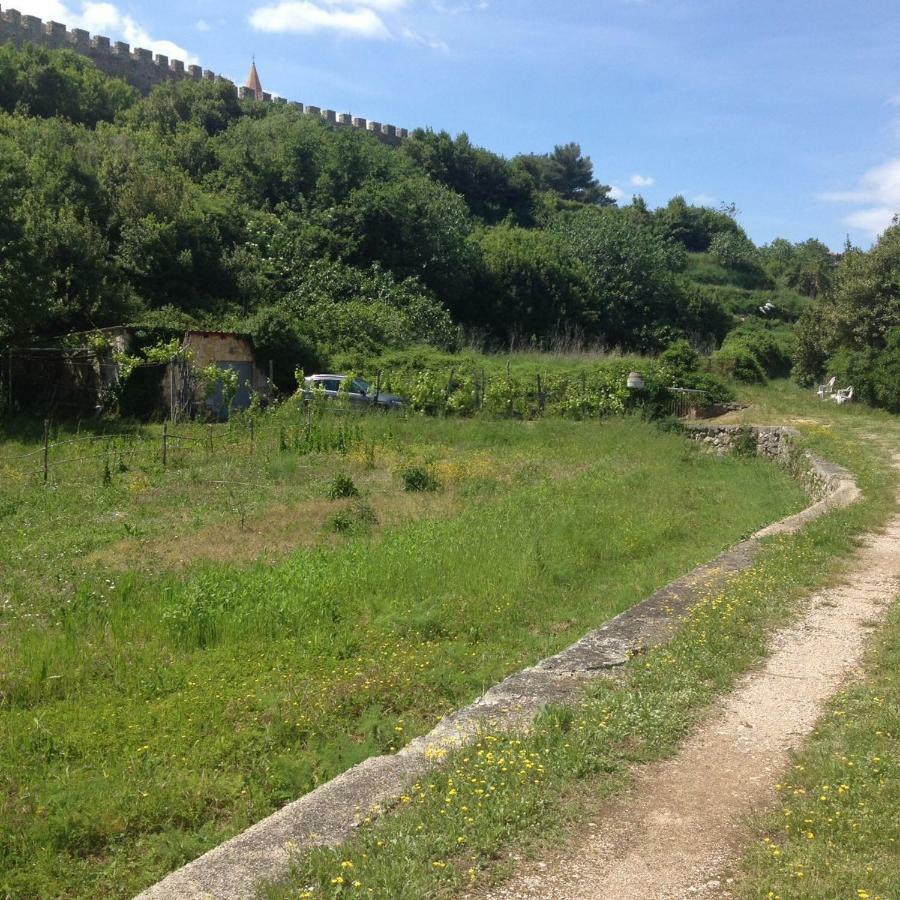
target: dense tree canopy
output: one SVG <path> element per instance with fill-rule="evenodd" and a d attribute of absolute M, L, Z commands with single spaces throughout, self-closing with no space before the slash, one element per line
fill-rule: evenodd
<path fill-rule="evenodd" d="M 900 413 L 900 224 L 894 223 L 882 236 L 868 254 L 852 248 L 845 253 L 835 275 L 835 289 L 807 310 L 798 325 L 797 375 L 808 384 L 833 374 L 845 386 L 853 385 L 858 397 Z"/>
<path fill-rule="evenodd" d="M 638 197 L 620 210 L 577 143 L 508 159 L 445 132 L 416 131 L 396 149 L 357 129 L 337 128 L 289 106 L 239 100 L 230 84 L 202 81 L 166 82 L 144 98 L 71 52 L 0 46 L 0 345 L 27 343 L 74 330 L 128 322 L 174 332 L 191 324 L 247 329 L 288 379 L 296 365 L 325 365 L 331 354 L 355 354 L 423 342 L 449 347 L 466 328 L 500 345 L 514 336 L 540 344 L 556 335 L 579 333 L 586 341 L 640 351 L 658 351 L 680 337 L 714 349 L 734 324 L 734 313 L 757 315 L 756 288 L 781 291 L 772 309 L 817 301 L 823 329 L 803 321 L 799 372 L 813 378 L 844 351 L 844 367 L 861 364 L 853 354 L 887 354 L 896 344 L 897 237 L 890 233 L 872 254 L 847 253 L 841 266 L 822 243 L 776 241 L 758 250 L 737 223 L 735 209 L 691 206 L 682 196 L 653 211 Z M 737 342 L 764 348 L 751 329 Z"/>

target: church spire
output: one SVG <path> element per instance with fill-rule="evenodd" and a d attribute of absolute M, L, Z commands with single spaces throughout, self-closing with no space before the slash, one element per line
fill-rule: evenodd
<path fill-rule="evenodd" d="M 254 56 L 250 72 L 247 79 L 246 87 L 253 92 L 255 99 L 259 100 L 263 100 L 263 90 L 261 82 L 255 63 L 255 56 Z"/>

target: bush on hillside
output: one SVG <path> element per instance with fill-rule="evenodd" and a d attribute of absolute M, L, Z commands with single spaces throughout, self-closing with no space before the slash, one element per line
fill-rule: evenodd
<path fill-rule="evenodd" d="M 713 355 L 712 360 L 713 370 L 719 375 L 749 384 L 761 384 L 766 382 L 766 375 L 757 357 L 747 346 L 740 343 L 736 342 L 730 344 L 726 343 L 722 348 Z"/>
<path fill-rule="evenodd" d="M 883 350 L 868 349 L 856 350 L 843 346 L 828 361 L 828 375 L 837 377 L 837 385 L 844 388 L 853 386 L 855 398 L 871 405 L 884 408 L 891 412 L 900 413 L 900 326 L 889 333 Z"/>
<path fill-rule="evenodd" d="M 713 367 L 718 373 L 749 383 L 762 383 L 769 377 L 786 377 L 790 372 L 792 343 L 786 336 L 777 334 L 772 328 L 756 320 L 748 320 L 730 332 L 719 351 L 713 357 Z"/>
<path fill-rule="evenodd" d="M 681 339 L 670 344 L 658 358 L 658 364 L 665 371 L 671 373 L 673 377 L 677 378 L 684 375 L 692 374 L 698 371 L 700 367 L 700 355 L 688 341 Z"/>
<path fill-rule="evenodd" d="M 900 401 L 900 286 L 900 224 L 895 222 L 867 253 L 847 247 L 836 275 L 835 288 L 807 311 L 798 323 L 795 375 L 801 384 L 814 385 L 834 375 L 843 387 L 853 385 L 856 396 L 872 404 L 897 412 Z"/>

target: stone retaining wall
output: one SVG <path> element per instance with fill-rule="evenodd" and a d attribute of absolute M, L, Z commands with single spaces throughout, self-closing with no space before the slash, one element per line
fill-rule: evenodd
<path fill-rule="evenodd" d="M 748 432 L 754 436 L 757 453 L 788 468 L 793 476 L 801 481 L 809 494 L 818 500 L 829 497 L 841 487 L 848 474 L 845 470 L 806 451 L 799 450 L 796 445 L 800 433 L 793 428 L 777 426 L 689 426 L 686 431 L 691 439 L 701 442 L 719 455 L 731 453 L 745 440 Z"/>

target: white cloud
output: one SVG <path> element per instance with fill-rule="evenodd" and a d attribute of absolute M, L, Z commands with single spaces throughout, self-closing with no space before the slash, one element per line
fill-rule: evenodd
<path fill-rule="evenodd" d="M 441 0 L 433 0 L 432 7 L 439 13 L 450 15 L 456 15 L 468 13 L 474 11 L 483 11 L 490 8 L 490 3 L 485 0 L 480 0 L 480 2 L 468 2 L 456 3 L 451 5 L 441 2 Z"/>
<path fill-rule="evenodd" d="M 401 28 L 401 35 L 407 40 L 425 47 L 445 53 L 449 52 L 449 47 L 446 42 L 423 35 L 407 27 Z"/>
<path fill-rule="evenodd" d="M 16 0 L 15 6 L 21 13 L 36 16 L 46 21 L 60 22 L 70 28 L 82 28 L 94 34 L 101 34 L 116 39 L 123 39 L 134 47 L 141 47 L 189 63 L 197 63 L 197 58 L 185 49 L 170 41 L 154 39 L 133 17 L 124 13 L 115 4 L 104 2 L 82 2 L 79 7 L 70 8 L 58 0 Z"/>
<path fill-rule="evenodd" d="M 635 187 L 652 187 L 655 183 L 655 178 L 651 176 L 644 176 L 636 173 L 630 177 L 630 184 Z"/>
<path fill-rule="evenodd" d="M 195 29 L 200 32 L 205 33 L 211 31 L 211 26 L 205 19 L 199 19 L 195 24 Z"/>
<path fill-rule="evenodd" d="M 851 227 L 866 232 L 874 237 L 880 235 L 892 222 L 896 214 L 894 208 L 882 207 L 875 207 L 854 212 L 844 218 L 844 222 Z"/>
<path fill-rule="evenodd" d="M 397 39 L 420 45 L 439 52 L 448 52 L 448 46 L 443 40 L 420 32 L 403 22 L 401 14 L 414 4 L 414 0 L 275 0 L 252 10 L 249 17 L 250 25 L 258 31 L 288 34 L 311 34 L 330 32 L 346 37 L 373 40 Z M 432 7 L 440 13 L 451 15 L 488 8 L 485 2 L 446 6 L 439 2 L 433 2 Z"/>
<path fill-rule="evenodd" d="M 608 193 L 609 197 L 617 202 L 619 202 L 625 199 L 627 195 L 625 191 L 620 187 L 616 185 L 612 185 Z"/>
<path fill-rule="evenodd" d="M 862 206 L 845 216 L 844 221 L 849 226 L 866 232 L 874 237 L 880 234 L 891 222 L 894 215 L 900 211 L 900 156 L 867 171 L 861 178 L 858 186 L 854 189 L 820 194 L 819 199 L 832 202 Z"/>
<path fill-rule="evenodd" d="M 375 10 L 361 7 L 348 10 L 322 7 L 307 0 L 287 0 L 274 5 L 259 7 L 250 14 L 250 22 L 253 28 L 259 31 L 281 33 L 304 33 L 309 34 L 327 30 L 334 31 L 346 36 L 382 39 L 390 38 L 390 30 Z"/>

